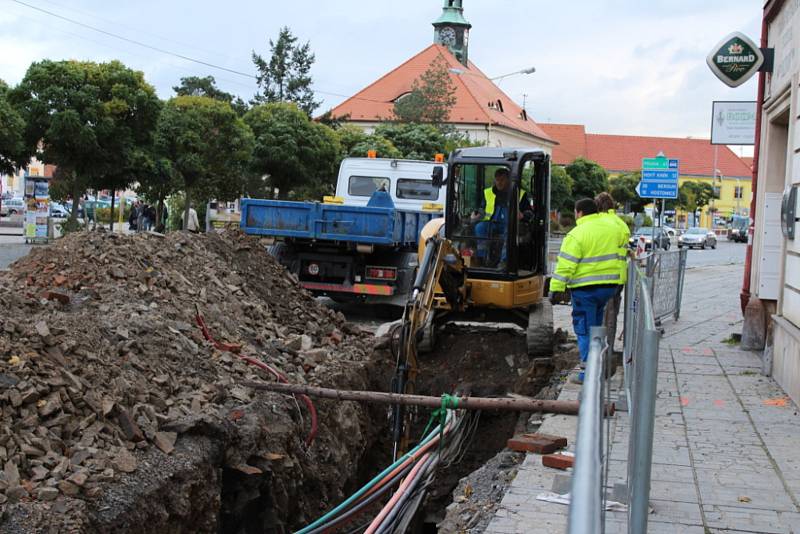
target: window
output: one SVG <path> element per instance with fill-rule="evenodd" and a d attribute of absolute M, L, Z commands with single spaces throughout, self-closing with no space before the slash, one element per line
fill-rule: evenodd
<path fill-rule="evenodd" d="M 734 198 L 737 199 L 742 199 L 743 197 L 743 186 L 737 186 L 735 187 L 735 191 Z"/>
<path fill-rule="evenodd" d="M 388 191 L 390 187 L 390 179 L 385 177 L 351 176 L 348 183 L 348 194 L 355 196 L 364 196 L 369 197 L 376 191 L 382 188 Z"/>
<path fill-rule="evenodd" d="M 404 179 L 397 180 L 396 193 L 397 198 L 406 199 L 436 201 L 439 196 L 439 189 L 433 186 L 431 181 L 426 180 Z"/>

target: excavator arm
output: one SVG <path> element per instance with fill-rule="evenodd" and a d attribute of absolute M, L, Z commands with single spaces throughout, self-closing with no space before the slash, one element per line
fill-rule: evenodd
<path fill-rule="evenodd" d="M 451 310 L 463 310 L 466 299 L 466 273 L 463 259 L 450 241 L 437 233 L 426 240 L 424 252 L 420 260 L 417 273 L 411 294 L 405 308 L 399 330 L 399 335 L 395 374 L 392 385 L 393 392 L 413 394 L 418 370 L 418 344 L 426 328 L 431 328 L 435 312 L 434 303 L 437 290 L 441 289 Z M 395 458 L 403 450 L 407 449 L 409 429 L 406 419 L 405 407 L 396 404 L 393 408 L 393 437 Z"/>

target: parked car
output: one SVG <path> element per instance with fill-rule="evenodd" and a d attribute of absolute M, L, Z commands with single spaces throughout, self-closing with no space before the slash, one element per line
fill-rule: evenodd
<path fill-rule="evenodd" d="M 715 249 L 717 245 L 717 241 L 716 234 L 707 228 L 694 227 L 689 229 L 679 237 L 678 246 L 680 249 L 684 246 L 691 248 L 699 248 L 704 249 L 708 247 Z"/>
<path fill-rule="evenodd" d="M 641 227 L 632 234 L 629 242 L 631 248 L 636 248 L 640 236 L 645 237 L 645 249 L 648 250 L 652 248 L 653 238 L 655 235 L 655 247 L 669 250 L 671 243 L 667 233 L 661 228 L 645 227 Z"/>
<path fill-rule="evenodd" d="M 662 227 L 664 231 L 667 235 L 671 242 L 675 241 L 677 237 L 677 233 L 675 229 L 669 226 L 665 225 L 662 226 Z"/>
<path fill-rule="evenodd" d="M 19 214 L 24 214 L 26 210 L 26 204 L 24 199 L 16 197 L 18 198 L 3 199 L 0 205 L 0 216 L 5 216 Z"/>
<path fill-rule="evenodd" d="M 49 207 L 50 213 L 51 218 L 68 218 L 70 214 L 65 206 L 57 202 L 51 202 Z"/>

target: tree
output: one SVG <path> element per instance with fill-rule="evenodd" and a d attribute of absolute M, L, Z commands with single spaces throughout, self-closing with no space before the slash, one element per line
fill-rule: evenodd
<path fill-rule="evenodd" d="M 396 123 L 384 123 L 375 128 L 375 135 L 385 138 L 400 151 L 404 159 L 434 160 L 435 154 L 446 152 L 448 138 L 446 134 L 434 125 L 430 124 Z"/>
<path fill-rule="evenodd" d="M 239 97 L 221 90 L 216 85 L 215 77 L 209 75 L 204 77 L 191 76 L 181 78 L 181 83 L 177 86 L 173 86 L 173 90 L 177 96 L 203 96 L 229 103 L 232 107 L 239 115 L 243 115 L 248 109 L 247 104 Z"/>
<path fill-rule="evenodd" d="M 686 181 L 679 187 L 679 201 L 678 205 L 683 208 L 692 213 L 695 223 L 697 219 L 696 215 L 697 211 L 710 203 L 711 199 L 715 198 L 715 193 L 714 189 L 710 184 L 703 182 Z"/>
<path fill-rule="evenodd" d="M 623 211 L 626 213 L 630 212 L 639 213 L 644 211 L 644 207 L 652 201 L 650 200 L 641 198 L 636 191 L 637 186 L 641 180 L 641 173 L 637 171 L 616 176 L 609 179 L 609 191 L 613 198 L 624 207 Z"/>
<path fill-rule="evenodd" d="M 336 130 L 339 140 L 343 157 L 367 157 L 368 151 L 374 150 L 379 158 L 401 158 L 402 154 L 389 140 L 379 135 L 373 134 L 368 134 L 356 126 L 352 125 L 346 125 Z"/>
<path fill-rule="evenodd" d="M 572 179 L 562 166 L 552 166 L 551 171 L 550 198 L 550 206 L 552 210 L 571 212 L 574 206 L 574 198 L 572 192 L 573 183 Z"/>
<path fill-rule="evenodd" d="M 158 122 L 155 141 L 156 151 L 160 156 L 169 160 L 172 170 L 181 181 L 185 195 L 184 221 L 188 220 L 188 214 L 193 199 L 207 200 L 212 198 L 223 201 L 234 199 L 242 193 L 243 177 L 253 149 L 253 136 L 246 124 L 236 114 L 228 103 L 202 96 L 180 96 L 167 101 Z"/>
<path fill-rule="evenodd" d="M 252 162 L 252 170 L 260 175 L 268 175 L 269 186 L 277 198 L 287 199 L 292 191 L 296 192 L 313 184 L 330 184 L 336 175 L 336 166 L 340 160 L 341 148 L 338 137 L 332 129 L 324 125 L 311 121 L 308 116 L 294 104 L 282 103 L 272 103 L 255 106 L 248 111 L 244 119 L 252 130 L 255 137 L 255 146 Z"/>
<path fill-rule="evenodd" d="M 77 217 L 78 200 L 89 185 L 100 189 L 121 189 L 134 181 L 144 160 L 143 154 L 151 142 L 160 107 L 154 88 L 145 81 L 142 73 L 128 68 L 119 61 L 104 63 L 44 60 L 31 65 L 22 81 L 10 94 L 26 123 L 25 142 L 28 147 L 41 147 L 40 159 L 59 167 L 73 199 L 72 221 Z"/>
<path fill-rule="evenodd" d="M 573 196 L 576 200 L 582 198 L 592 198 L 599 193 L 608 190 L 608 178 L 605 169 L 596 163 L 592 161 L 579 157 L 572 163 L 566 167 L 566 171 L 573 180 Z"/>
<path fill-rule="evenodd" d="M 288 27 L 282 27 L 276 42 L 269 40 L 270 56 L 268 61 L 252 51 L 252 59 L 257 69 L 257 81 L 260 91 L 254 96 L 253 104 L 259 104 L 279 102 L 293 102 L 310 117 L 320 103 L 314 99 L 314 94 L 311 88 L 312 80 L 310 70 L 315 60 L 315 55 L 311 52 L 309 43 L 298 45 L 297 40 Z"/>
<path fill-rule="evenodd" d="M 158 154 L 153 150 L 150 154 L 145 170 L 139 176 L 136 191 L 151 204 L 156 205 L 156 214 L 155 227 L 158 228 L 163 221 L 162 217 L 166 199 L 171 195 L 179 191 L 182 185 L 181 178 L 175 171 L 170 160 Z"/>
<path fill-rule="evenodd" d="M 8 100 L 8 86 L 0 79 L 0 173 L 12 174 L 16 168 L 24 166 L 29 159 L 32 152 L 25 144 L 23 135 L 25 127 L 25 122 L 18 112 Z"/>
<path fill-rule="evenodd" d="M 410 92 L 403 95 L 395 101 L 393 111 L 395 118 L 401 122 L 416 123 L 427 123 L 441 126 L 448 121 L 451 110 L 456 102 L 455 92 L 456 88 L 451 78 L 447 62 L 442 56 L 438 56 L 420 78 L 414 81 Z"/>

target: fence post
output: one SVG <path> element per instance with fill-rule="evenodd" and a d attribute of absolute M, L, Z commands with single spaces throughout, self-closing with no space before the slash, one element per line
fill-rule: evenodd
<path fill-rule="evenodd" d="M 675 320 L 679 319 L 682 301 L 682 294 L 684 286 L 684 280 L 688 251 L 688 249 L 683 249 L 679 251 L 679 269 L 677 286 L 676 309 L 674 315 Z"/>
<path fill-rule="evenodd" d="M 641 366 L 638 375 L 640 382 L 636 387 L 635 402 L 636 409 L 633 414 L 631 440 L 632 464 L 629 468 L 629 517 L 628 532 L 634 534 L 647 532 L 652 459 L 652 455 L 658 364 L 659 332 L 647 328 L 642 333 L 641 353 L 637 355 L 637 366 Z"/>
<path fill-rule="evenodd" d="M 604 412 L 603 385 L 605 362 L 606 329 L 602 327 L 592 327 L 590 333 L 590 349 L 582 388 L 576 443 L 575 464 L 572 477 L 568 527 L 569 534 L 598 534 L 604 531 L 603 510 L 603 455 L 604 447 L 603 426 Z"/>

